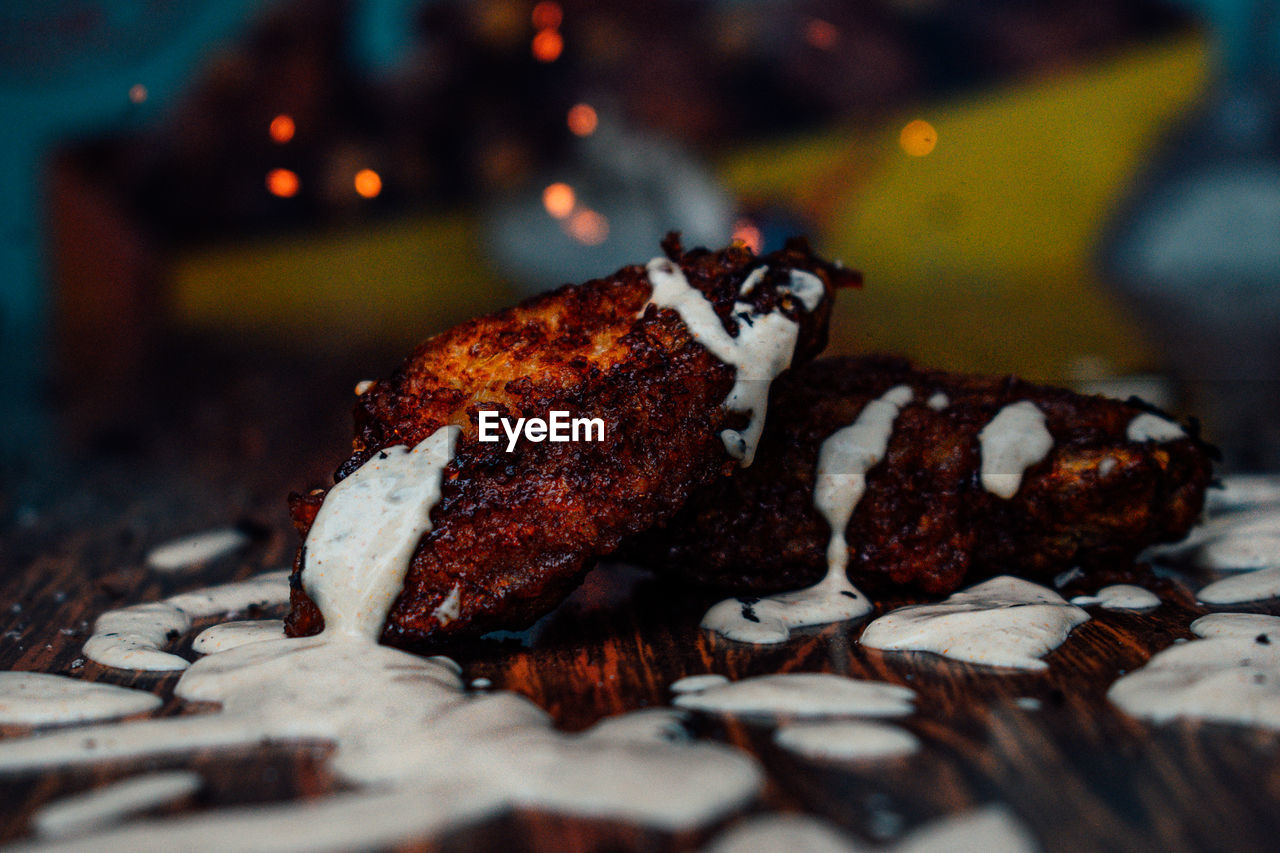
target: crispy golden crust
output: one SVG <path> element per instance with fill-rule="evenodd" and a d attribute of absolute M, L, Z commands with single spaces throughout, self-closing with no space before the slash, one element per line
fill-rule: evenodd
<path fill-rule="evenodd" d="M 829 527 L 813 506 L 816 462 L 823 439 L 854 420 L 868 402 L 899 383 L 911 386 L 915 397 L 896 420 L 885 459 L 868 473 L 866 491 L 848 526 L 851 580 L 871 590 L 909 589 L 943 595 L 978 577 L 1008 572 L 1042 579 L 1078 564 L 1086 568 L 1128 562 L 1149 544 L 1180 539 L 1198 518 L 1211 475 L 1210 448 L 1192 437 L 1163 444 L 1135 444 L 1125 439 L 1126 427 L 1143 407 L 1003 377 L 965 376 L 919 370 L 897 357 L 823 358 L 775 382 L 771 413 L 754 465 L 702 488 L 667 526 L 625 546 L 629 555 L 657 569 L 734 592 L 771 592 L 814 584 L 824 573 Z M 1028 469 L 1016 497 L 1004 501 L 981 486 L 978 434 L 1005 404 L 1030 399 L 1043 411 L 1056 444 L 1046 459 Z M 934 411 L 925 401 L 940 390 L 950 399 L 944 411 Z"/>
<path fill-rule="evenodd" d="M 575 587 L 595 559 L 614 550 L 622 539 L 670 518 L 693 490 L 730 465 L 718 432 L 738 422 L 721 407 L 735 373 L 694 341 L 676 311 L 645 306 L 651 292 L 644 267 L 630 266 L 609 277 L 535 297 L 514 308 L 462 324 L 423 343 L 390 378 L 377 383 L 357 400 L 354 453 L 339 469 L 336 480 L 350 474 L 379 449 L 398 444 L 413 446 L 447 423 L 462 427 L 456 455 L 446 470 L 442 498 L 431 514 L 433 528 L 421 541 L 381 638 L 392 645 L 419 647 L 500 628 L 518 630 L 548 611 Z M 855 276 L 816 259 L 801 241 L 759 260 L 744 248 L 684 251 L 672 237 L 663 246 L 694 286 L 708 296 L 731 333 L 737 330 L 729 315 L 744 277 L 758 265 L 809 270 L 824 282 L 826 297 L 812 314 L 778 291 L 772 276 L 753 291 L 750 301 L 762 312 L 779 307 L 802 326 L 795 361 L 805 361 L 824 347 L 833 287 L 856 283 Z M 501 444 L 478 442 L 478 412 L 483 409 L 514 417 L 547 417 L 550 410 L 567 410 L 575 417 L 601 417 L 607 426 L 605 442 L 520 443 L 512 454 Z M 314 634 L 324 626 L 321 615 L 299 584 L 300 555 L 286 627 L 291 636 Z M 294 523 L 305 537 L 324 495 L 291 496 Z M 443 623 L 432 614 L 456 586 L 461 593 L 458 618 Z"/>

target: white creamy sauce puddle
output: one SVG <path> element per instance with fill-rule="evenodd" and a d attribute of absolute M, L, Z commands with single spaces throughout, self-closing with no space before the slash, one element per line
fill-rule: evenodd
<path fill-rule="evenodd" d="M 199 774 L 188 771 L 170 771 L 142 775 L 53 802 L 36 812 L 31 819 L 37 835 L 46 838 L 61 838 L 79 835 L 117 823 L 125 818 L 179 801 L 198 792 L 203 785 Z"/>
<path fill-rule="evenodd" d="M 733 315 L 739 327 L 737 338 L 730 335 L 704 294 L 690 285 L 679 266 L 667 258 L 654 258 L 646 267 L 652 288 L 651 304 L 676 310 L 692 337 L 720 361 L 735 368 L 735 382 L 723 405 L 727 410 L 749 414 L 749 424 L 742 430 L 724 430 L 721 435 L 728 453 L 746 467 L 752 463 L 764 424 L 770 386 L 773 380 L 790 366 L 799 333 L 799 325 L 779 311 L 759 315 L 748 302 L 735 302 Z M 825 295 L 821 283 L 816 277 L 801 271 L 791 271 L 790 291 L 807 310 L 812 310 Z M 759 267 L 744 280 L 741 293 L 747 295 L 763 277 L 767 268 Z"/>
<path fill-rule="evenodd" d="M 789 723 L 782 726 L 774 733 L 774 742 L 784 750 L 811 760 L 842 762 L 887 760 L 904 757 L 920 750 L 919 740 L 910 732 L 897 726 L 862 720 L 825 720 L 823 721 Z"/>
<path fill-rule="evenodd" d="M 1190 626 L 1193 633 L 1200 637 L 1215 637 L 1219 636 L 1240 637 L 1255 639 L 1260 635 L 1266 635 L 1269 641 L 1273 639 L 1280 642 L 1280 617 L 1263 614 L 1241 613 L 1214 613 L 1197 618 Z"/>
<path fill-rule="evenodd" d="M 1045 424 L 1045 414 L 1033 403 L 1025 400 L 1004 406 L 979 434 L 981 461 L 980 479 L 984 489 L 1002 498 L 1011 499 L 1016 495 L 1026 469 L 1042 461 L 1053 447 L 1054 441 Z"/>
<path fill-rule="evenodd" d="M 1040 848 L 1023 824 L 1003 807 L 989 806 L 930 822 L 908 834 L 896 843 L 885 846 L 868 846 L 847 835 L 835 825 L 816 817 L 791 814 L 771 814 L 749 818 L 734 825 L 717 837 L 705 848 L 706 853 L 775 853 L 780 850 L 795 853 L 969 853 L 1033 853 Z"/>
<path fill-rule="evenodd" d="M 847 717 L 896 717 L 913 714 L 915 694 L 910 688 L 881 682 L 865 681 L 828 673 L 785 673 L 753 677 L 676 696 L 672 703 L 678 708 L 719 716 L 728 715 L 751 720 L 773 721 L 779 719 L 821 719 Z"/>
<path fill-rule="evenodd" d="M 146 556 L 146 563 L 152 568 L 162 572 L 175 572 L 211 561 L 234 552 L 248 543 L 249 537 L 242 531 L 232 528 L 209 531 L 169 542 L 152 549 Z"/>
<path fill-rule="evenodd" d="M 1280 566 L 1273 568 L 1261 569 L 1234 575 L 1212 583 L 1201 589 L 1197 595 L 1198 600 L 1206 604 L 1225 605 L 1265 600 L 1280 597 Z"/>
<path fill-rule="evenodd" d="M 949 658 L 988 666 L 1035 670 L 1046 669 L 1047 665 L 1041 658 L 1061 644 L 1075 627 L 1089 620 L 1088 612 L 1070 604 L 1054 591 L 1032 582 L 1002 575 L 956 593 L 940 603 L 912 605 L 885 614 L 868 625 L 859 641 L 862 645 L 883 650 L 932 652 Z"/>
<path fill-rule="evenodd" d="M 1207 635 L 1204 639 L 1173 645 L 1157 653 L 1142 667 L 1121 677 L 1109 689 L 1107 697 L 1129 715 L 1158 723 L 1179 719 L 1196 719 L 1280 729 L 1280 634 L 1252 630 L 1240 633 L 1241 624 L 1197 620 L 1198 632 Z"/>
<path fill-rule="evenodd" d="M 728 684 L 729 680 L 725 675 L 708 673 L 692 675 L 681 678 L 669 685 L 669 690 L 673 693 L 677 694 L 695 692 L 709 688 Z"/>
<path fill-rule="evenodd" d="M 930 409 L 940 412 L 949 407 L 950 401 L 948 396 L 945 392 L 937 391 L 927 398 L 926 404 Z"/>
<path fill-rule="evenodd" d="M 194 619 L 242 611 L 254 606 L 265 607 L 284 604 L 289 601 L 288 570 L 263 574 L 247 580 L 174 596 L 160 602 L 142 604 L 106 612 L 96 620 L 94 633 L 84 644 L 83 651 L 91 660 L 113 668 L 159 671 L 185 670 L 190 665 L 183 657 L 162 651 L 162 647 L 191 628 Z"/>
<path fill-rule="evenodd" d="M 866 474 L 884 458 L 897 414 L 914 398 L 911 388 L 900 384 L 866 405 L 853 423 L 831 434 L 822 444 L 817 462 L 814 504 L 831 529 L 826 556 L 828 569 L 823 579 L 812 587 L 765 597 L 728 599 L 713 606 L 703 618 L 701 625 L 732 640 L 760 644 L 785 642 L 794 628 L 855 619 L 871 611 L 870 601 L 848 580 L 847 572 L 849 549 L 845 531 L 854 510 L 866 491 Z"/>
<path fill-rule="evenodd" d="M 11 724 L 37 726 L 107 720 L 151 711 L 163 704 L 158 697 L 149 692 L 107 684 L 86 682 L 60 675 L 28 672 L 0 672 L 0 724 Z"/>
<path fill-rule="evenodd" d="M 363 492 L 367 505 L 352 509 L 354 519 L 321 510 L 307 544 L 307 587 L 323 608 L 327 629 L 316 637 L 256 641 L 201 658 L 181 676 L 174 693 L 184 701 L 217 704 L 217 711 L 110 725 L 89 725 L 0 743 L 0 772 L 8 773 L 193 752 L 208 748 L 312 741 L 332 745 L 330 768 L 352 790 L 301 802 L 254 805 L 126 823 L 81 839 L 50 841 L 47 849 L 81 849 L 95 853 L 158 848 L 190 850 L 334 850 L 387 846 L 520 807 L 637 822 L 676 831 L 715 821 L 754 798 L 762 786 L 763 772 L 751 756 L 721 744 L 688 741 L 672 710 L 611 718 L 578 735 L 556 732 L 547 714 L 526 698 L 507 692 L 468 694 L 451 659 L 427 659 L 376 644 L 391 600 L 386 590 L 399 584 L 437 496 L 453 432 L 446 427 L 414 449 L 387 450 L 334 488 L 339 505 Z M 168 599 L 157 607 L 185 631 L 193 614 L 220 612 L 246 600 L 249 582 Z M 154 616 L 132 609 L 127 621 L 150 625 L 135 643 L 160 656 Z M 362 524 L 378 526 L 384 538 L 353 528 Z M 350 562 L 369 568 L 371 574 L 359 577 Z"/>
<path fill-rule="evenodd" d="M 236 621 L 216 624 L 202 631 L 193 641 L 192 650 L 198 654 L 205 655 L 226 651 L 243 645 L 270 640 L 285 638 L 283 619 Z"/>
<path fill-rule="evenodd" d="M 1070 603 L 1077 606 L 1100 605 L 1103 609 L 1120 610 L 1144 610 L 1158 607 L 1162 601 L 1154 593 L 1140 586 L 1125 584 L 1104 586 L 1093 595 L 1083 595 L 1072 598 Z"/>

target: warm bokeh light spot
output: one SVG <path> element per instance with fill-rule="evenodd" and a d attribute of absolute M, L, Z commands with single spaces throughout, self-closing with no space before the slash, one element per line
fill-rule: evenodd
<path fill-rule="evenodd" d="M 763 237 L 761 229 L 748 219 L 739 219 L 734 223 L 731 238 L 733 242 L 741 243 L 757 254 L 762 250 Z"/>
<path fill-rule="evenodd" d="M 140 104 L 146 101 L 149 94 L 146 86 L 140 83 L 134 85 L 129 89 L 128 96 L 130 101 L 135 104 Z"/>
<path fill-rule="evenodd" d="M 371 199 L 380 194 L 383 185 L 380 175 L 374 170 L 366 168 L 357 172 L 354 178 L 354 186 L 357 193 L 364 198 Z"/>
<path fill-rule="evenodd" d="M 567 116 L 567 123 L 570 130 L 574 135 L 581 137 L 590 136 L 598 127 L 598 116 L 594 108 L 587 104 L 581 102 L 570 109 Z"/>
<path fill-rule="evenodd" d="M 557 30 L 548 28 L 540 31 L 534 36 L 531 47 L 532 53 L 535 59 L 544 63 L 554 62 L 562 53 L 564 45 L 563 38 Z"/>
<path fill-rule="evenodd" d="M 279 114 L 273 118 L 269 126 L 269 134 L 272 140 L 278 144 L 285 144 L 292 140 L 296 131 L 295 123 L 291 116 L 284 114 Z"/>
<path fill-rule="evenodd" d="M 563 19 L 563 10 L 559 3 L 544 0 L 535 5 L 532 11 L 532 22 L 536 30 L 558 29 Z"/>
<path fill-rule="evenodd" d="M 829 51 L 835 48 L 839 40 L 839 30 L 830 22 L 816 18 L 812 18 L 805 24 L 805 40 L 812 46 L 818 49 Z"/>
<path fill-rule="evenodd" d="M 290 198 L 296 195 L 300 187 L 300 182 L 297 174 L 290 170 L 282 168 L 270 170 L 266 177 L 266 185 L 269 192 L 273 195 L 283 198 Z"/>
<path fill-rule="evenodd" d="M 587 207 L 577 211 L 568 219 L 565 227 L 570 236 L 577 241 L 585 245 L 598 245 L 606 241 L 609 231 L 609 226 L 607 218 L 601 214 Z"/>
<path fill-rule="evenodd" d="M 902 148 L 907 154 L 916 157 L 924 157 L 933 151 L 937 144 L 938 138 L 935 128 L 926 121 L 918 119 L 910 122 L 901 130 L 899 141 Z"/>
<path fill-rule="evenodd" d="M 551 216 L 558 219 L 564 219 L 572 213 L 576 202 L 576 197 L 573 189 L 566 183 L 553 183 L 544 189 L 542 198 L 544 207 Z"/>

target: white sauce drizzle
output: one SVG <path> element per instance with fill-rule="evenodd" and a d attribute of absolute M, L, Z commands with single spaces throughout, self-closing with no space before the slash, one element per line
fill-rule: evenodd
<path fill-rule="evenodd" d="M 1072 598 L 1070 603 L 1077 606 L 1085 606 L 1098 605 L 1105 609 L 1118 610 L 1143 610 L 1158 607 L 1161 602 L 1158 596 L 1146 589 L 1135 585 L 1117 584 L 1100 588 L 1095 595 L 1083 595 Z"/>
<path fill-rule="evenodd" d="M 686 676 L 670 684 L 669 689 L 672 693 L 680 694 L 696 692 L 729 683 L 729 679 L 724 675 L 708 673 Z"/>
<path fill-rule="evenodd" d="M 1026 469 L 1042 461 L 1053 447 L 1054 439 L 1046 427 L 1044 413 L 1033 403 L 1025 400 L 1007 405 L 979 432 L 981 459 L 980 477 L 984 489 L 1004 499 L 1011 499 L 1017 493 Z"/>
<path fill-rule="evenodd" d="M 192 644 L 192 650 L 198 654 L 205 655 L 225 651 L 252 643 L 284 638 L 284 625 L 282 620 L 260 620 L 238 621 L 216 624 L 199 633 Z"/>
<path fill-rule="evenodd" d="M 788 292 L 800 301 L 804 306 L 806 310 L 811 312 L 816 309 L 824 297 L 825 290 L 821 281 L 818 277 L 805 271 L 792 269 L 789 273 L 790 282 L 789 286 L 778 289 Z"/>
<path fill-rule="evenodd" d="M 883 847 L 868 847 L 848 836 L 837 826 L 817 817 L 795 814 L 769 814 L 748 818 L 735 824 L 714 839 L 705 853 L 775 853 L 780 850 L 807 853 L 953 853 L 957 851 L 983 851 L 987 853 L 1033 853 L 1040 848 L 1025 826 L 1003 807 L 988 806 L 930 822 L 915 830 L 895 844 Z"/>
<path fill-rule="evenodd" d="M 1126 434 L 1129 441 L 1139 443 L 1153 441 L 1159 443 L 1175 441 L 1186 437 L 1185 431 L 1178 425 L 1167 419 L 1151 413 L 1144 412 L 1136 416 L 1127 427 Z"/>
<path fill-rule="evenodd" d="M 388 506 L 360 508 L 360 517 L 385 527 L 386 542 L 349 529 L 346 521 L 320 523 L 329 499 L 316 518 L 322 534 L 308 538 L 309 565 L 325 568 L 309 579 L 314 599 L 323 602 L 326 630 L 316 637 L 257 641 L 200 659 L 181 676 L 174 693 L 186 702 L 215 704 L 219 710 L 118 725 L 95 725 L 0 743 L 0 773 L 188 752 L 208 748 L 308 741 L 332 743 L 331 768 L 338 779 L 355 789 L 298 803 L 257 805 L 126 824 L 86 840 L 82 848 L 97 853 L 142 849 L 227 850 L 378 848 L 437 833 L 508 809 L 526 807 L 583 816 L 628 820 L 675 832 L 718 820 L 755 797 L 762 785 L 763 772 L 751 756 L 721 744 L 688 741 L 672 712 L 612 718 L 577 736 L 556 732 L 547 714 L 524 697 L 506 692 L 467 694 L 453 661 L 424 659 L 377 643 L 390 603 L 387 578 L 402 578 L 429 514 L 447 456 L 435 451 L 453 436 L 445 435 L 417 451 L 379 457 L 344 480 L 358 485 L 338 493 L 339 505 L 361 489 Z M 179 615 L 224 601 L 216 590 L 182 596 L 183 606 L 166 605 Z M 400 466 L 415 469 L 430 482 L 404 482 Z M 358 566 L 372 567 L 376 577 L 358 579 Z"/>
<path fill-rule="evenodd" d="M 253 606 L 265 607 L 284 604 L 289 601 L 288 570 L 262 574 L 250 579 L 177 595 L 163 601 L 136 605 L 104 613 L 95 623 L 94 633 L 83 646 L 84 654 L 97 663 L 114 668 L 159 671 L 185 670 L 190 663 L 180 656 L 161 651 L 162 646 L 189 630 L 194 619 L 240 611 Z"/>
<path fill-rule="evenodd" d="M 920 747 L 919 740 L 910 732 L 897 726 L 860 720 L 829 720 L 786 724 L 775 732 L 774 741 L 779 747 L 808 759 L 819 761 L 874 761 L 900 758 L 916 752 Z"/>
<path fill-rule="evenodd" d="M 813 719 L 847 717 L 898 717 L 913 714 L 915 693 L 909 688 L 881 682 L 863 681 L 828 673 L 787 673 L 754 677 L 677 696 L 673 703 L 676 707 L 716 715 L 730 715 L 741 718 L 771 721 L 777 719 Z"/>
<path fill-rule="evenodd" d="M 949 407 L 950 403 L 948 395 L 945 392 L 939 391 L 934 393 L 927 399 L 926 404 L 929 408 L 935 411 L 942 411 Z"/>
<path fill-rule="evenodd" d="M 79 835 L 118 823 L 122 819 L 173 803 L 192 795 L 201 789 L 202 781 L 198 774 L 190 771 L 173 771 L 142 775 L 54 802 L 34 813 L 32 822 L 37 835 L 47 838 L 63 838 Z"/>
<path fill-rule="evenodd" d="M 1280 617 L 1262 614 L 1242 613 L 1213 613 L 1197 618 L 1190 626 L 1193 633 L 1202 638 L 1225 636 L 1255 639 L 1260 635 L 1267 635 L 1269 641 L 1274 636 L 1276 642 L 1280 642 Z"/>
<path fill-rule="evenodd" d="M 326 633 L 330 632 L 377 639 L 392 603 L 402 589 L 405 573 L 422 536 L 431 530 L 429 511 L 440 499 L 443 470 L 452 457 L 459 428 L 446 425 L 411 449 L 401 445 L 385 448 L 330 490 L 317 514 L 305 544 L 306 554 L 301 580 L 305 591 L 324 615 Z M 451 618 L 456 618 L 459 604 L 456 598 Z"/>
<path fill-rule="evenodd" d="M 1143 667 L 1120 678 L 1108 690 L 1108 698 L 1130 715 L 1158 723 L 1179 719 L 1199 719 L 1280 729 L 1280 635 L 1274 639 L 1262 632 L 1240 636 L 1233 629 L 1202 622 L 1200 630 L 1212 634 L 1209 638 L 1173 645 L 1154 655 Z"/>
<path fill-rule="evenodd" d="M 1207 585 L 1197 595 L 1198 600 L 1206 604 L 1225 605 L 1264 600 L 1280 597 L 1280 566 L 1272 568 L 1262 569 L 1232 576 Z"/>
<path fill-rule="evenodd" d="M 1088 612 L 1070 604 L 1053 590 L 1019 578 L 1001 576 L 956 593 L 941 603 L 906 606 L 878 618 L 867 627 L 860 639 L 862 645 L 883 650 L 932 652 L 949 658 L 987 666 L 1034 670 L 1046 670 L 1047 664 L 1041 658 L 1061 644 L 1073 628 L 1089 620 Z"/>
<path fill-rule="evenodd" d="M 234 552 L 248 543 L 249 537 L 240 530 L 229 528 L 209 531 L 172 541 L 154 548 L 146 555 L 146 562 L 152 568 L 162 572 L 175 572 L 211 561 Z"/>
<path fill-rule="evenodd" d="M 10 724 L 35 726 L 107 720 L 151 711 L 163 704 L 158 697 L 148 692 L 114 685 L 86 682 L 60 675 L 24 672 L 0 672 L 0 724 Z"/>
<path fill-rule="evenodd" d="M 770 386 L 773 380 L 790 366 L 799 333 L 799 326 L 779 311 L 757 314 L 749 303 L 736 302 L 732 311 L 740 326 L 736 339 L 727 332 L 711 304 L 702 293 L 690 285 L 679 266 L 666 258 L 654 258 L 646 267 L 652 288 L 650 303 L 677 311 L 692 337 L 720 361 L 735 368 L 735 383 L 722 405 L 730 411 L 748 413 L 750 422 L 742 431 L 726 430 L 721 433 L 727 452 L 747 468 L 752 462 L 764 424 Z M 765 275 L 762 267 L 750 274 L 741 289 L 747 293 Z M 809 285 L 804 285 L 794 294 L 807 308 L 810 303 Z M 792 288 L 796 287 L 796 277 L 792 276 Z"/>
<path fill-rule="evenodd" d="M 908 386 L 899 385 L 867 404 L 852 424 L 833 433 L 822 444 L 817 462 L 814 504 L 831 528 L 827 551 L 828 570 L 822 581 L 810 587 L 757 599 L 727 599 L 710 608 L 700 625 L 735 641 L 762 644 L 785 642 L 794 628 L 855 619 L 871 611 L 871 605 L 863 594 L 848 581 L 847 570 L 849 556 L 846 529 L 853 512 L 866 490 L 866 474 L 884 458 L 895 421 L 902 407 L 910 402 L 914 394 Z"/>

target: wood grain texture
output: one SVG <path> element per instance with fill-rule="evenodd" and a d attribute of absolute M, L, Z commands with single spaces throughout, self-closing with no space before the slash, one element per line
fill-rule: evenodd
<path fill-rule="evenodd" d="M 694 719 L 699 736 L 724 740 L 758 754 L 770 778 L 757 810 L 803 810 L 822 815 L 869 842 L 886 838 L 928 819 L 988 802 L 1006 803 L 1049 851 L 1087 850 L 1150 851 L 1275 850 L 1280 836 L 1280 735 L 1255 729 L 1192 723 L 1153 727 L 1128 718 L 1104 700 L 1113 679 L 1189 633 L 1188 624 L 1207 609 L 1195 604 L 1191 589 L 1206 579 L 1148 578 L 1165 603 L 1143 613 L 1099 610 L 1051 656 L 1047 673 L 1006 673 L 913 653 L 878 652 L 856 644 L 864 622 L 801 632 L 779 647 L 745 647 L 708 634 L 696 626 L 710 599 L 626 568 L 602 567 L 579 593 L 521 640 L 483 640 L 449 650 L 470 678 L 482 677 L 531 697 L 568 730 L 578 730 L 608 714 L 670 703 L 668 684 L 685 675 L 714 671 L 736 678 L 771 672 L 827 671 L 909 685 L 920 694 L 918 713 L 902 722 L 925 744 L 916 756 L 874 764 L 821 766 L 773 747 L 768 727 Z M 55 466 L 12 476 L 0 503 L 0 668 L 61 673 L 149 689 L 169 698 L 177 676 L 122 673 L 84 661 L 79 650 L 95 618 L 105 610 L 286 566 L 296 542 L 285 515 L 286 492 L 325 480 L 346 449 L 348 390 L 363 374 L 343 363 L 237 356 L 194 350 L 199 381 L 183 366 L 161 371 L 120 416 L 75 424 L 82 440 L 61 445 Z M 32 812 L 46 802 L 146 769 L 192 767 L 205 776 L 206 790 L 176 810 L 315 796 L 337 789 L 320 745 L 201 753 L 192 756 L 0 778 L 0 843 L 26 835 Z M 446 850 L 662 850 L 696 848 L 716 830 L 669 836 L 620 825 L 519 811 L 420 846 Z M 246 550 L 189 572 L 164 577 L 144 567 L 146 551 L 174 537 L 238 522 L 256 533 Z M 1015 699 L 1040 698 L 1041 708 L 1026 711 Z M 191 712 L 170 699 L 159 714 Z M 207 619 L 180 642 L 183 653 Z M 0 736 L 20 736 L 25 730 L 9 727 Z M 1276 606 L 1237 609 L 1280 612 Z"/>

